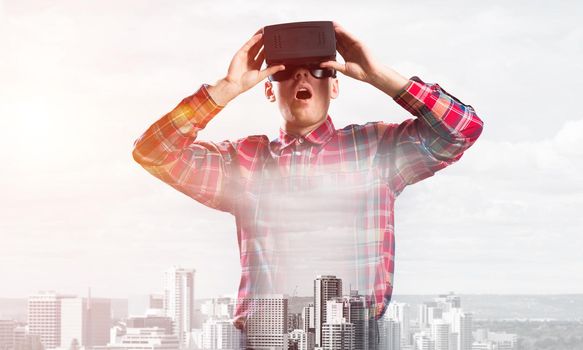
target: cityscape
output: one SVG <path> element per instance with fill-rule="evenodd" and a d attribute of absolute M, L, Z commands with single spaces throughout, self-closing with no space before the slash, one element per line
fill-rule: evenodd
<path fill-rule="evenodd" d="M 345 290 L 341 279 L 333 275 L 314 275 L 313 284 L 314 295 L 308 298 L 276 294 L 243 299 L 240 303 L 254 312 L 250 313 L 245 324 L 245 332 L 240 332 L 233 323 L 238 298 L 221 296 L 199 302 L 195 301 L 195 269 L 170 267 L 161 277 L 163 293 L 128 297 L 127 317 L 117 318 L 112 315 L 112 299 L 92 297 L 89 289 L 86 296 L 67 295 L 52 291 L 42 291 L 28 297 L 26 322 L 0 318 L 0 350 L 131 350 L 135 349 L 166 350 L 227 349 L 320 350 L 365 350 L 372 349 L 401 350 L 518 350 L 518 335 L 476 327 L 473 313 L 463 309 L 461 297 L 452 292 L 440 295 L 416 305 L 400 302 L 391 302 L 382 318 L 376 321 L 373 316 L 374 306 L 355 290 Z"/>

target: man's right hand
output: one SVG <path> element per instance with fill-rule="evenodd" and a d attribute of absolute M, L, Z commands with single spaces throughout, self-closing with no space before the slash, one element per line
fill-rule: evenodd
<path fill-rule="evenodd" d="M 240 94 L 248 90 L 272 74 L 285 69 L 284 65 L 271 66 L 261 71 L 261 67 L 265 59 L 265 53 L 263 47 L 263 27 L 237 51 L 230 64 L 226 77 L 220 80 L 213 86 L 208 87 L 209 94 L 216 103 L 223 106 Z"/>

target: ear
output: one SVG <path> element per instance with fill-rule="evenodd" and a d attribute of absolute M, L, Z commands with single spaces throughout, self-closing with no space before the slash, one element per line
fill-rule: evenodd
<path fill-rule="evenodd" d="M 271 81 L 266 81 L 265 84 L 265 95 L 269 102 L 275 102 L 276 98 L 275 97 L 274 89 L 273 85 Z"/>
<path fill-rule="evenodd" d="M 331 99 L 334 99 L 338 97 L 339 93 L 339 85 L 338 78 L 332 78 L 331 77 L 332 81 L 330 85 L 330 95 Z"/>

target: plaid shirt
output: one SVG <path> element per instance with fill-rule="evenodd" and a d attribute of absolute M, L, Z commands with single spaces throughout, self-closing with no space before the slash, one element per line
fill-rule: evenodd
<path fill-rule="evenodd" d="M 295 265 L 318 257 L 304 256 L 292 246 L 304 240 L 307 231 L 315 243 L 318 235 L 332 232 L 347 235 L 349 244 L 339 247 L 347 252 L 349 270 L 355 271 L 354 282 L 360 293 L 368 297 L 377 317 L 382 316 L 391 298 L 393 287 L 394 257 L 394 203 L 397 196 L 406 186 L 433 175 L 437 171 L 458 160 L 480 135 L 483 124 L 471 106 L 463 104 L 436 84 L 427 84 L 413 76 L 407 87 L 393 99 L 417 118 L 407 120 L 399 124 L 376 122 L 336 129 L 330 117 L 316 129 L 302 137 L 295 137 L 280 130 L 279 138 L 271 141 L 264 135 L 246 137 L 235 141 L 213 142 L 197 140 L 197 134 L 222 108 L 211 99 L 205 85 L 156 122 L 135 142 L 134 159 L 150 173 L 176 189 L 209 207 L 232 213 L 235 217 L 242 270 L 239 291 L 239 301 L 269 294 L 293 292 L 285 281 L 293 278 Z M 240 301 L 235 313 L 235 319 L 244 320 L 253 312 L 251 304 Z M 328 248 L 323 246 L 319 249 L 324 256 Z M 341 225 L 335 225 L 334 220 L 341 220 Z M 302 237 L 291 243 L 292 237 Z M 295 254 L 296 260 L 288 261 Z"/>

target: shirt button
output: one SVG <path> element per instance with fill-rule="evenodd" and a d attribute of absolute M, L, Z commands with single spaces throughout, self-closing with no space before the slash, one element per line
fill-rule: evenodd
<path fill-rule="evenodd" d="M 305 138 L 302 137 L 298 138 L 298 142 L 299 144 L 303 144 L 304 140 L 304 139 Z"/>

